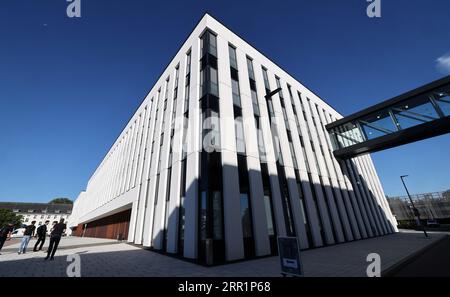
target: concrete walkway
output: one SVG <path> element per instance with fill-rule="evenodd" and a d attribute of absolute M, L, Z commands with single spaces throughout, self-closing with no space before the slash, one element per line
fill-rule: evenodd
<path fill-rule="evenodd" d="M 81 276 L 173 276 L 190 277 L 199 276 L 212 277 L 216 276 L 231 277 L 261 277 L 280 276 L 279 257 L 271 257 L 212 267 L 205 267 L 153 252 L 128 244 L 106 239 L 68 237 L 62 239 L 54 261 L 44 261 L 45 253 L 41 251 L 33 254 L 32 250 L 35 240 L 30 241 L 27 254 L 17 255 L 18 243 L 5 247 L 0 256 L 0 277 L 7 276 L 66 276 L 66 269 L 71 262 L 67 262 L 67 255 L 79 254 L 81 259 Z M 369 253 L 378 253 L 381 257 L 381 267 L 383 271 L 404 260 L 413 254 L 435 243 L 445 237 L 446 233 L 430 233 L 430 238 L 426 240 L 421 232 L 402 232 L 382 237 L 358 241 L 305 251 L 301 255 L 304 268 L 305 276 L 366 276 L 366 258 Z M 43 250 L 49 245 L 47 241 Z"/>

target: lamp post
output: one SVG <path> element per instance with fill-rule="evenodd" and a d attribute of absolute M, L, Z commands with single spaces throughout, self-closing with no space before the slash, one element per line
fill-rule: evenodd
<path fill-rule="evenodd" d="M 401 179 L 408 196 L 408 197 L 413 208 L 413 212 L 414 214 L 417 218 L 418 222 L 418 226 L 421 227 L 422 227 L 422 224 L 420 218 L 420 214 L 418 210 L 415 206 L 408 190 L 406 185 L 403 179 L 409 175 L 403 175 L 399 177 L 401 178 Z M 425 229 L 425 226 L 423 226 L 423 230 L 425 237 L 428 237 L 428 235 Z"/>
<path fill-rule="evenodd" d="M 270 92 L 267 95 L 263 96 L 267 99 L 265 100 L 269 99 L 282 90 L 282 88 L 278 88 Z"/>

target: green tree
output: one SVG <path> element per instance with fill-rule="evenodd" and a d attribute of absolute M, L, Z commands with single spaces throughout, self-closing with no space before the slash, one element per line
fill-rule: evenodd
<path fill-rule="evenodd" d="M 15 228 L 19 228 L 22 224 L 21 219 L 22 221 L 22 216 L 20 215 L 16 215 L 15 213 L 8 209 L 0 209 L 0 227 L 6 226 L 7 224 L 11 223 L 13 224 Z"/>
<path fill-rule="evenodd" d="M 73 201 L 68 198 L 56 198 L 52 200 L 48 203 L 53 204 L 73 204 Z"/>

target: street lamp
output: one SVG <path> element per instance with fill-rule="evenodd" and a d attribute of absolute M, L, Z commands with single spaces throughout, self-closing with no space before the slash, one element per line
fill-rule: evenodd
<path fill-rule="evenodd" d="M 401 178 L 401 179 L 408 196 L 408 197 L 413 208 L 413 212 L 414 214 L 417 218 L 418 222 L 418 226 L 421 227 L 422 227 L 422 224 L 420 218 L 420 214 L 418 210 L 415 206 L 408 190 L 406 185 L 403 179 L 409 175 L 403 175 L 399 177 Z M 428 235 L 425 229 L 425 226 L 423 226 L 423 230 L 425 237 L 428 237 Z"/>
<path fill-rule="evenodd" d="M 282 88 L 278 88 L 270 92 L 266 95 L 265 96 L 266 100 L 268 100 L 269 99 L 282 90 Z"/>

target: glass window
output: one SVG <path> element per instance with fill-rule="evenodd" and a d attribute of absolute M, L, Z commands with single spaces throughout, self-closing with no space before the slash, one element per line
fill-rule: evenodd
<path fill-rule="evenodd" d="M 278 77 L 276 77 L 276 80 L 277 88 L 281 88 L 280 78 Z M 284 95 L 283 97 L 283 91 L 281 90 L 278 94 L 281 100 L 282 99 L 283 99 Z M 284 105 L 284 101 L 283 100 L 283 105 Z"/>
<path fill-rule="evenodd" d="M 184 109 L 185 114 L 189 109 L 189 95 L 190 87 L 188 83 L 185 87 L 185 92 Z"/>
<path fill-rule="evenodd" d="M 260 114 L 259 106 L 258 101 L 257 94 L 255 90 L 251 90 L 251 96 L 253 108 L 254 114 L 259 116 Z"/>
<path fill-rule="evenodd" d="M 218 89 L 218 77 L 217 70 L 211 67 L 210 68 L 210 80 L 211 86 L 210 84 L 211 90 L 210 88 L 210 93 L 214 95 L 219 96 Z"/>
<path fill-rule="evenodd" d="M 181 163 L 181 169 L 180 190 L 180 197 L 181 195 L 180 202 L 179 215 L 178 236 L 178 253 L 181 254 L 183 253 L 184 239 L 184 233 L 185 217 L 184 202 L 185 198 L 186 180 L 186 160 L 184 159 Z"/>
<path fill-rule="evenodd" d="M 167 173 L 167 177 L 166 194 L 166 201 L 170 201 L 170 191 L 171 187 L 170 186 L 171 182 L 171 178 L 172 172 L 171 167 L 169 167 Z M 167 226 L 168 212 L 166 212 L 166 219 L 165 229 L 167 229 Z M 166 204 L 166 211 L 170 208 L 167 205 Z"/>
<path fill-rule="evenodd" d="M 175 84 L 174 86 L 175 88 L 178 87 L 179 73 L 179 65 L 177 65 L 175 69 Z"/>
<path fill-rule="evenodd" d="M 230 67 L 231 67 L 237 70 L 238 69 L 237 65 L 236 50 L 233 46 L 229 45 L 229 51 Z"/>
<path fill-rule="evenodd" d="M 278 136 L 277 137 L 277 145 L 275 146 L 276 150 L 275 151 L 275 155 L 280 165 L 284 165 L 284 162 L 282 153 L 280 143 Z"/>
<path fill-rule="evenodd" d="M 353 145 L 361 142 L 365 139 L 363 136 L 361 131 L 358 126 L 359 124 L 355 122 L 350 122 L 352 123 L 347 123 L 334 129 L 332 133 L 334 141 L 334 145 L 336 145 L 341 148 Z M 391 117 L 380 122 L 383 126 L 387 125 L 388 128 L 391 125 L 389 129 L 396 129 Z M 359 122 L 361 123 L 361 128 L 367 135 L 366 130 L 368 133 L 370 126 L 368 123 L 371 123 L 368 117 L 365 122 Z M 386 131 L 380 130 L 380 126 L 374 126 L 378 128 L 376 129 L 370 130 L 373 133 L 368 135 L 374 135 L 375 131 L 379 131 L 376 133 L 387 133 Z M 383 119 L 384 114 L 379 114 L 380 118 L 378 120 Z M 362 125 L 364 123 L 364 128 Z M 388 121 L 389 120 L 391 124 Z"/>
<path fill-rule="evenodd" d="M 392 109 L 398 122 L 401 129 L 405 129 L 411 127 L 431 121 L 439 118 L 439 117 L 428 96 L 424 95 L 408 100 L 408 102 L 394 107 Z"/>
<path fill-rule="evenodd" d="M 189 74 L 190 73 L 191 63 L 191 54 L 189 51 L 187 54 L 186 61 L 187 59 L 186 68 L 186 74 Z"/>
<path fill-rule="evenodd" d="M 236 150 L 238 154 L 245 154 L 245 142 L 244 135 L 243 122 L 241 117 L 239 117 L 235 119 L 235 123 L 236 139 Z"/>
<path fill-rule="evenodd" d="M 178 95 L 178 88 L 177 86 L 174 90 L 174 93 L 173 98 L 176 99 Z"/>
<path fill-rule="evenodd" d="M 282 108 L 283 116 L 285 124 L 287 130 L 290 130 L 290 127 L 287 115 L 286 109 L 284 107 Z"/>
<path fill-rule="evenodd" d="M 441 110 L 444 114 L 446 116 L 450 116 L 450 86 L 447 86 L 439 90 L 434 93 L 434 98 L 439 106 Z"/>
<path fill-rule="evenodd" d="M 207 31 L 202 35 L 201 40 L 201 50 L 202 54 L 204 54 L 208 53 L 216 57 L 217 55 L 217 51 L 216 36 L 209 31 Z"/>
<path fill-rule="evenodd" d="M 272 216 L 271 207 L 270 197 L 267 195 L 265 195 L 264 198 L 265 210 L 267 222 L 268 232 L 269 236 L 275 234 L 274 231 L 273 220 Z"/>
<path fill-rule="evenodd" d="M 200 72 L 200 90 L 201 92 L 200 97 L 202 97 L 207 94 L 207 90 L 206 75 L 206 71 L 205 69 L 201 69 Z"/>
<path fill-rule="evenodd" d="M 244 238 L 252 237 L 252 232 L 251 221 L 249 205 L 249 198 L 247 193 L 241 193 L 240 196 L 241 219 L 242 223 L 243 235 Z"/>
<path fill-rule="evenodd" d="M 168 97 L 169 83 L 170 78 L 169 76 L 166 80 L 165 96 L 166 101 Z"/>
<path fill-rule="evenodd" d="M 203 120 L 203 147 L 207 152 L 212 152 L 216 149 L 220 149 L 220 139 L 219 120 L 219 116 L 217 112 L 211 110 L 211 115 L 212 116 L 208 117 L 203 109 L 201 117 Z"/>
<path fill-rule="evenodd" d="M 239 107 L 241 106 L 241 102 L 239 88 L 239 82 L 236 80 L 232 79 L 232 89 L 233 103 L 234 105 Z"/>
<path fill-rule="evenodd" d="M 304 148 L 302 148 L 302 151 L 305 162 L 305 164 L 307 172 L 310 172 L 311 171 L 310 168 L 306 153 Z"/>
<path fill-rule="evenodd" d="M 270 90 L 270 86 L 268 78 L 267 69 L 263 67 L 262 69 L 263 71 L 263 75 L 265 87 L 268 90 Z"/>
<path fill-rule="evenodd" d="M 383 111 L 376 114 L 360 120 L 361 129 L 362 128 L 367 139 L 373 139 L 397 131 L 393 120 L 390 115 L 387 111 Z M 353 144 L 364 140 L 358 134 L 358 130 L 353 128 L 350 126 L 348 128 L 352 128 L 347 131 L 351 133 L 346 133 L 341 137 L 346 137 L 348 141 Z"/>
<path fill-rule="evenodd" d="M 214 56 L 217 56 L 217 51 L 216 36 L 210 32 L 209 33 L 209 53 Z"/>
<path fill-rule="evenodd" d="M 177 101 L 175 97 L 173 101 L 172 112 L 172 122 L 174 122 L 176 115 L 176 113 Z"/>
<path fill-rule="evenodd" d="M 213 235 L 214 239 L 219 240 L 223 239 L 222 224 L 223 226 L 222 220 L 223 222 L 222 215 L 222 203 L 221 192 L 217 191 L 215 191 L 214 190 L 212 199 L 213 205 Z"/>
<path fill-rule="evenodd" d="M 201 193 L 200 210 L 200 237 L 203 241 L 204 240 L 206 239 L 207 217 L 207 193 L 206 191 L 202 191 Z"/>
<path fill-rule="evenodd" d="M 180 249 L 182 245 L 182 241 L 184 241 L 184 226 L 185 218 L 184 201 L 185 197 L 181 197 L 180 201 L 179 218 L 179 240 L 178 238 Z M 181 253 L 183 252 L 181 249 L 177 252 Z"/>
<path fill-rule="evenodd" d="M 219 121 L 219 115 L 217 112 L 213 111 L 211 111 L 211 131 L 213 136 L 213 140 L 212 144 L 217 148 L 220 148 L 220 140 Z"/>
<path fill-rule="evenodd" d="M 183 120 L 183 130 L 182 147 L 182 157 L 183 159 L 186 157 L 187 151 L 187 141 L 188 127 L 188 123 L 189 119 L 186 117 L 184 117 Z"/>
<path fill-rule="evenodd" d="M 267 99 L 269 115 L 271 118 L 274 117 L 275 117 L 273 106 L 272 100 L 271 99 Z"/>
<path fill-rule="evenodd" d="M 260 128 L 259 117 L 256 117 L 255 115 L 255 126 L 257 130 L 257 137 L 259 153 L 260 158 L 260 162 L 265 162 L 266 160 L 266 154 L 264 145 L 264 141 L 262 131 Z"/>
<path fill-rule="evenodd" d="M 249 76 L 250 79 L 255 80 L 254 73 L 253 65 L 252 60 L 251 58 L 247 57 L 247 65 Z"/>
<path fill-rule="evenodd" d="M 291 87 L 288 83 L 287 85 L 288 91 L 291 99 L 291 103 L 293 104 L 292 91 Z"/>
<path fill-rule="evenodd" d="M 296 159 L 294 147 L 292 142 L 289 142 L 289 145 L 292 158 L 293 163 L 293 167 L 296 168 L 298 168 L 297 159 Z"/>

